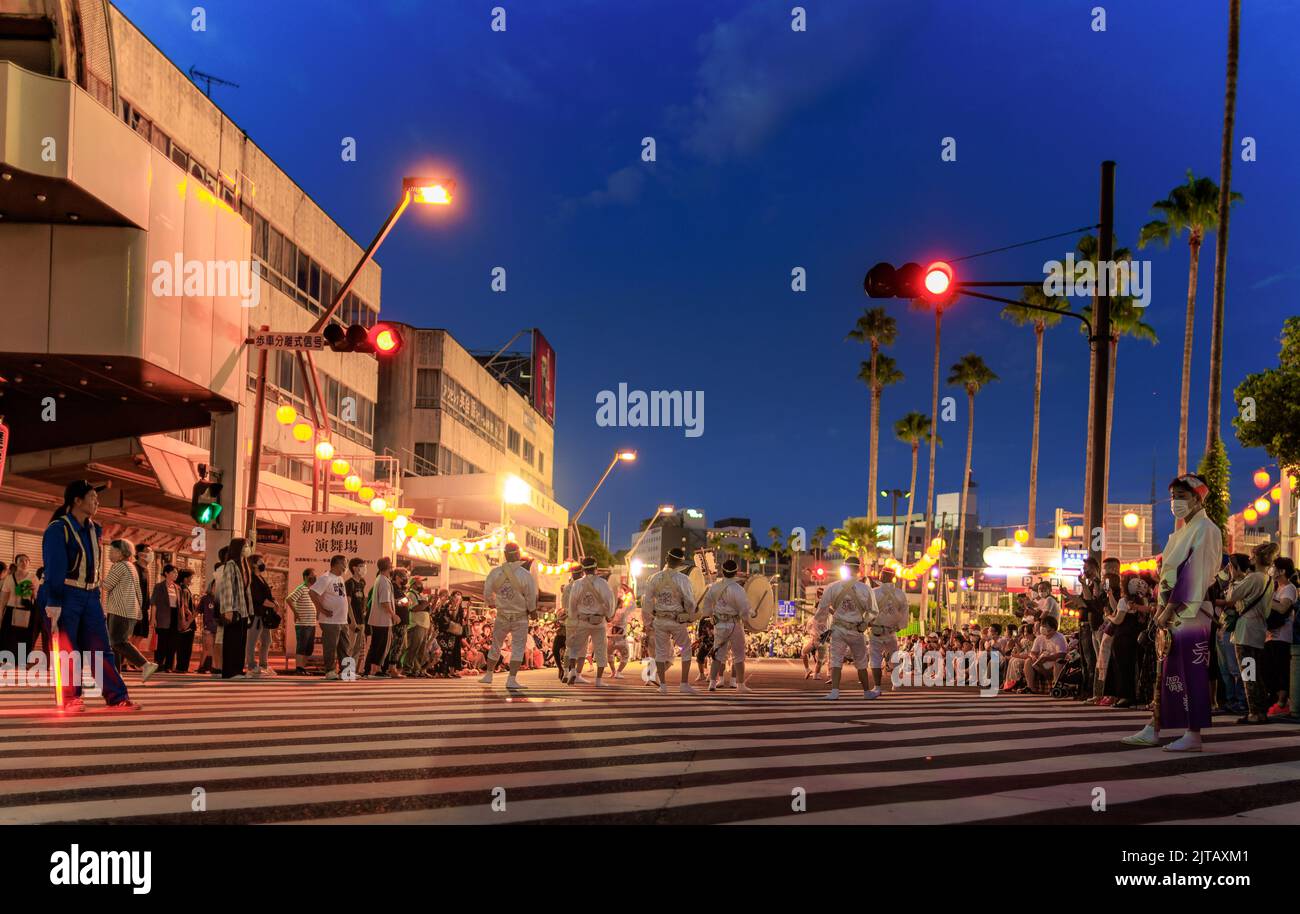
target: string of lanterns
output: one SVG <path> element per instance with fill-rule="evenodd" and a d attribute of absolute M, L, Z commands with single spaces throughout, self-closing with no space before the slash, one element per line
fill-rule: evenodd
<path fill-rule="evenodd" d="M 1268 489 L 1267 497 L 1261 496 L 1252 503 L 1246 506 L 1241 512 L 1244 522 L 1248 524 L 1255 524 L 1259 518 L 1268 514 L 1272 508 L 1270 502 L 1281 502 L 1282 492 L 1280 483 L 1270 487 L 1272 479 L 1268 471 L 1262 468 L 1254 473 L 1252 479 L 1257 489 L 1262 490 Z M 1293 475 L 1288 475 L 1289 486 L 1294 490 L 1297 485 L 1297 478 Z"/>
<path fill-rule="evenodd" d="M 317 460 L 329 462 L 329 470 L 332 475 L 342 478 L 344 490 L 355 496 L 362 504 L 368 503 L 375 514 L 384 514 L 389 507 L 384 499 L 376 497 L 374 486 L 365 483 L 360 475 L 355 472 L 349 462 L 336 454 L 334 446 L 327 438 L 316 442 L 314 453 Z M 283 426 L 291 426 L 291 436 L 300 443 L 308 443 L 320 433 L 312 423 L 301 419 L 295 407 L 289 404 L 282 404 L 275 410 L 275 419 Z M 382 503 L 377 509 L 376 502 Z M 394 520 L 394 516 L 387 519 Z"/>
<path fill-rule="evenodd" d="M 892 570 L 901 579 L 908 582 L 912 582 L 927 574 L 938 560 L 945 546 L 944 540 L 940 537 L 935 537 L 931 541 L 924 555 L 911 565 L 904 565 L 892 557 L 888 558 L 884 563 L 886 567 Z"/>

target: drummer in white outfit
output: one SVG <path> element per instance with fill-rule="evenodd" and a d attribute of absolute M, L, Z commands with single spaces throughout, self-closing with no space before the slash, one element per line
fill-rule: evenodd
<path fill-rule="evenodd" d="M 753 617 L 753 610 L 745 590 L 735 579 L 738 567 L 734 560 L 728 559 L 722 565 L 723 579 L 710 586 L 702 599 L 703 616 L 714 616 L 714 645 L 709 687 L 709 691 L 715 691 L 725 669 L 728 654 L 730 654 L 737 691 L 742 694 L 753 692 L 745 683 L 745 639 L 744 620 Z"/>
<path fill-rule="evenodd" d="M 604 687 L 603 675 L 607 660 L 607 624 L 614 614 L 614 597 L 607 581 L 595 574 L 597 563 L 594 557 L 587 557 L 582 560 L 584 576 L 569 587 L 569 612 L 577 614 L 572 626 L 573 636 L 568 641 L 569 672 L 566 682 L 572 685 L 578 674 L 578 665 L 586 658 L 589 642 L 596 665 L 595 686 Z"/>
<path fill-rule="evenodd" d="M 580 563 L 571 573 L 571 581 L 562 587 L 560 601 L 564 613 L 563 620 L 565 632 L 565 641 L 564 654 L 560 661 L 566 667 L 562 680 L 568 684 L 587 684 L 591 681 L 585 679 L 582 674 L 586 661 L 585 655 L 579 659 L 576 669 L 576 674 L 571 675 L 568 667 L 569 645 L 574 643 L 576 637 L 574 625 L 578 618 L 575 607 L 571 603 L 570 596 L 576 583 L 584 577 L 585 573 Z"/>
<path fill-rule="evenodd" d="M 695 599 L 690 580 L 680 569 L 685 563 L 685 552 L 680 548 L 674 548 L 667 555 L 667 567 L 652 576 L 646 586 L 643 610 L 643 618 L 647 628 L 653 630 L 656 676 L 661 694 L 667 694 L 667 671 L 673 658 L 674 647 L 681 649 L 682 675 L 680 692 L 693 695 L 697 692 L 689 683 L 690 665 L 692 661 L 691 642 L 688 626 L 695 607 Z"/>
<path fill-rule="evenodd" d="M 870 669 L 876 689 L 882 689 L 885 682 L 882 663 L 885 658 L 892 658 L 898 649 L 897 632 L 910 621 L 910 613 L 905 593 L 894 585 L 895 573 L 889 568 L 881 572 L 881 584 L 873 590 L 879 614 L 873 621 L 870 631 L 869 646 Z"/>
<path fill-rule="evenodd" d="M 492 645 L 487 658 L 487 673 L 478 681 L 484 684 L 492 684 L 493 671 L 500 656 L 502 646 L 508 634 L 511 639 L 511 655 L 506 687 L 513 690 L 524 689 L 516 680 L 518 670 L 523 661 L 528 637 L 528 622 L 535 615 L 538 593 L 536 582 L 521 561 L 520 549 L 517 544 L 509 543 L 504 548 L 503 563 L 489 572 L 484 585 L 484 596 L 487 603 L 496 609 L 492 637 Z"/>
<path fill-rule="evenodd" d="M 635 600 L 629 587 L 621 586 L 621 592 L 616 598 L 615 612 L 609 627 L 607 654 L 610 664 L 612 678 L 622 678 L 624 670 L 630 658 L 628 627 L 631 615 L 635 610 Z M 616 668 L 614 657 L 618 657 L 618 664 Z"/>
<path fill-rule="evenodd" d="M 829 617 L 831 635 L 829 657 L 832 681 L 831 691 L 825 697 L 829 700 L 838 700 L 843 662 L 847 654 L 857 669 L 866 699 L 879 698 L 880 691 L 872 687 L 864 632 L 869 629 L 878 612 L 874 592 L 858 578 L 861 562 L 855 557 L 850 557 L 843 562 L 850 574 L 849 578 L 834 583 L 827 587 L 824 595 L 818 606 L 816 616 L 823 626 Z"/>

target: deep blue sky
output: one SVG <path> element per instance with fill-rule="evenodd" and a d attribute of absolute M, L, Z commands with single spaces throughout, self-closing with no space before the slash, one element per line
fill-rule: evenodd
<path fill-rule="evenodd" d="M 449 329 L 469 348 L 496 348 L 521 327 L 540 325 L 558 352 L 556 496 L 575 509 L 618 446 L 638 447 L 642 460 L 614 474 L 583 520 L 600 526 L 611 511 L 616 548 L 659 502 L 751 517 L 756 528 L 828 525 L 865 510 L 868 390 L 853 379 L 867 348 L 843 339 L 865 305 L 861 278 L 872 262 L 963 255 L 1096 222 L 1099 161 L 1117 160 L 1117 232 L 1131 247 L 1152 203 L 1181 181 L 1187 168 L 1218 181 L 1227 0 L 807 2 L 808 32 L 790 31 L 790 2 L 506 1 L 508 31 L 489 30 L 491 2 L 208 2 L 206 34 L 190 30 L 190 1 L 118 0 L 119 6 L 184 70 L 192 64 L 241 84 L 213 98 L 356 239 L 368 240 L 393 204 L 401 176 L 440 162 L 460 182 L 456 213 L 411 212 L 382 248 L 384 316 Z M 1275 357 L 1282 318 L 1293 313 L 1300 196 L 1293 165 L 1300 142 L 1300 58 L 1293 53 L 1300 12 L 1290 0 L 1243 3 L 1236 135 L 1257 138 L 1259 161 L 1235 164 L 1228 284 L 1224 412 L 1236 510 L 1254 490 L 1248 477 L 1267 457 L 1238 447 L 1227 425 L 1234 385 Z M 1182 241 L 1142 252 L 1154 262 L 1154 296 L 1148 315 L 1162 343 L 1120 343 L 1112 501 L 1147 501 L 1154 457 L 1159 492 L 1174 471 L 1188 249 Z M 1033 367 L 1033 333 L 997 318 L 997 305 L 964 299 L 945 317 L 942 368 L 974 350 L 1003 378 L 978 398 L 974 466 L 985 523 L 1014 524 L 1025 520 Z M 1048 333 L 1039 493 L 1040 533 L 1047 533 L 1053 507 L 1081 503 L 1087 372 L 1086 348 L 1072 321 Z M 910 409 L 929 412 L 932 318 L 888 301 L 900 327 L 896 356 L 907 380 L 884 393 L 880 485 L 907 487 L 911 452 L 892 438 L 892 422 Z M 595 395 L 624 381 L 634 388 L 705 391 L 705 435 L 687 439 L 680 429 L 608 429 L 595 426 Z M 1202 255 L 1190 435 L 1194 458 L 1203 450 L 1214 238 Z M 970 278 L 1029 279 L 1074 246 L 1067 238 L 966 263 Z M 956 422 L 942 427 L 937 491 L 959 487 L 966 426 L 965 396 Z M 508 292 L 489 291 L 492 267 L 507 267 Z M 341 137 L 357 138 L 358 162 L 340 161 Z M 642 136 L 656 137 L 658 162 L 640 162 Z M 940 162 L 940 139 L 957 138 L 957 163 Z M 789 290 L 793 266 L 808 269 L 808 292 Z M 1090 9 L 1103 3 L 1108 31 L 1092 32 Z M 1165 506 L 1156 506 L 1162 537 L 1170 527 Z"/>

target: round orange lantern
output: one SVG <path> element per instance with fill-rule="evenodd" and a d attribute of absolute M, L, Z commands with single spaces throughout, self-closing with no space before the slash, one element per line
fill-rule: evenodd
<path fill-rule="evenodd" d="M 1253 481 L 1258 489 L 1264 489 L 1268 487 L 1271 480 L 1268 472 L 1263 469 L 1258 469 L 1253 475 Z"/>
<path fill-rule="evenodd" d="M 298 441 L 304 443 L 311 440 L 315 433 L 314 428 L 309 424 L 304 422 L 294 425 L 292 432 L 292 436 Z"/>

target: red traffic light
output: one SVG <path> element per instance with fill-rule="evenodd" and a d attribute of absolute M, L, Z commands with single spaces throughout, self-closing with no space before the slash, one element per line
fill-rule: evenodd
<path fill-rule="evenodd" d="M 385 324 L 379 323 L 372 328 L 370 335 L 370 342 L 374 351 L 382 355 L 390 355 L 395 353 L 402 347 L 402 338 L 395 328 Z"/>
<path fill-rule="evenodd" d="M 948 295 L 952 287 L 953 279 L 953 268 L 947 263 L 940 260 L 929 265 L 926 269 L 924 277 L 924 286 L 927 298 L 940 299 Z"/>
<path fill-rule="evenodd" d="M 815 570 L 815 573 L 818 578 L 824 577 L 825 573 L 825 567 L 818 565 Z"/>

